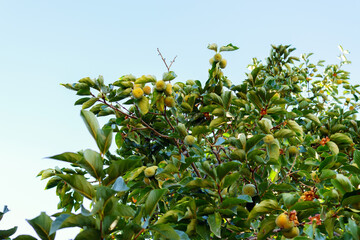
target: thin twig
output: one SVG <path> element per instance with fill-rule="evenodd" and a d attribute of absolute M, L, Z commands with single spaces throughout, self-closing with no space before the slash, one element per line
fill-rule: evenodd
<path fill-rule="evenodd" d="M 173 63 L 174 63 L 177 56 L 177 54 L 171 62 L 170 63 L 168 71 L 169 70 L 170 70 L 171 67 Z"/>
<path fill-rule="evenodd" d="M 169 66 L 167 65 L 166 60 L 162 55 L 158 47 L 157 50 L 159 54 L 159 55 L 164 63 L 169 73 L 170 71 L 170 69 L 173 63 L 174 63 L 177 56 L 176 55 L 172 61 L 171 61 Z"/>

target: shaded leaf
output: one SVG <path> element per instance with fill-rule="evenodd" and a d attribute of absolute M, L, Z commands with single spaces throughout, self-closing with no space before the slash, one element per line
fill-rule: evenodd
<path fill-rule="evenodd" d="M 99 128 L 99 124 L 95 116 L 92 112 L 84 110 L 81 110 L 81 114 L 80 114 L 88 130 L 95 140 L 97 139 L 97 132 L 100 127 Z"/>
<path fill-rule="evenodd" d="M 80 154 L 76 153 L 68 152 L 67 152 L 49 157 L 48 158 L 62 161 L 71 163 L 75 163 L 79 161 L 82 157 Z"/>
<path fill-rule="evenodd" d="M 166 189 L 154 189 L 153 191 L 152 189 L 148 196 L 145 203 L 145 214 L 149 216 L 152 216 L 153 213 L 157 205 L 157 204 L 165 193 L 169 190 Z"/>
<path fill-rule="evenodd" d="M 267 199 L 262 201 L 258 204 L 254 206 L 254 207 L 249 214 L 248 217 L 249 220 L 256 218 L 261 215 L 267 213 L 271 212 L 275 210 L 278 210 L 279 208 L 277 201 L 271 199 Z"/>
<path fill-rule="evenodd" d="M 88 229 L 81 231 L 75 238 L 75 240 L 97 240 L 101 239 L 101 234 L 98 230 L 94 229 Z"/>
<path fill-rule="evenodd" d="M 181 240 L 180 236 L 179 235 L 170 225 L 166 224 L 154 224 L 156 225 L 151 225 L 149 228 L 149 230 L 157 232 L 163 237 L 166 239 L 175 240 Z"/>
<path fill-rule="evenodd" d="M 222 219 L 220 213 L 216 212 L 215 213 L 208 216 L 207 222 L 210 227 L 211 232 L 213 232 L 214 233 L 216 237 L 221 238 L 221 225 Z"/>
<path fill-rule="evenodd" d="M 78 163 L 92 176 L 96 179 L 100 179 L 103 174 L 103 161 L 100 154 L 90 149 L 86 149 L 84 152 L 83 157 Z"/>
<path fill-rule="evenodd" d="M 40 238 L 43 240 L 53 240 L 55 237 L 55 233 L 50 235 L 49 233 L 51 228 L 52 222 L 53 222 L 51 218 L 44 212 L 42 212 L 39 216 L 35 218 L 30 220 L 26 220 L 32 227 Z"/>
<path fill-rule="evenodd" d="M 92 185 L 88 182 L 84 176 L 80 175 L 70 175 L 58 174 L 57 176 L 64 180 L 69 186 L 82 195 L 91 200 L 94 197 L 95 193 L 95 192 Z"/>

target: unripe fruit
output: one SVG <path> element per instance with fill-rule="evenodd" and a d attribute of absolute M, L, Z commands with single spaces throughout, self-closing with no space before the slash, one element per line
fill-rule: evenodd
<path fill-rule="evenodd" d="M 271 144 L 274 140 L 274 139 L 273 135 L 269 135 L 271 134 L 267 135 L 263 138 L 263 141 L 267 144 Z"/>
<path fill-rule="evenodd" d="M 160 81 L 157 81 L 155 85 L 155 88 L 157 91 L 161 91 L 160 92 L 165 90 L 166 86 L 165 82 L 162 80 L 158 80 Z"/>
<path fill-rule="evenodd" d="M 242 193 L 243 195 L 247 195 L 251 197 L 255 196 L 256 194 L 256 189 L 254 185 L 252 184 L 246 184 L 242 189 Z"/>
<path fill-rule="evenodd" d="M 222 59 L 219 64 L 220 68 L 224 69 L 225 68 L 227 64 L 227 60 L 226 59 Z"/>
<path fill-rule="evenodd" d="M 220 62 L 222 59 L 222 57 L 220 53 L 216 53 L 214 56 L 214 61 L 216 62 Z"/>
<path fill-rule="evenodd" d="M 350 102 L 350 98 L 346 98 L 346 102 Z"/>
<path fill-rule="evenodd" d="M 164 93 L 168 96 L 172 94 L 172 85 L 171 84 L 167 84 L 164 92 L 166 92 Z"/>
<path fill-rule="evenodd" d="M 149 86 L 144 86 L 143 91 L 146 95 L 149 95 L 151 92 L 151 87 Z"/>
<path fill-rule="evenodd" d="M 164 101 L 165 105 L 168 107 L 174 107 L 175 105 L 175 101 L 173 97 L 166 97 Z"/>
<path fill-rule="evenodd" d="M 193 135 L 188 135 L 184 138 L 184 142 L 185 144 L 190 146 L 194 144 L 195 142 L 195 137 L 191 136 Z"/>
<path fill-rule="evenodd" d="M 291 230 L 293 228 L 294 224 L 294 222 L 290 221 L 288 215 L 284 213 L 280 214 L 276 219 L 275 222 L 277 226 L 285 230 L 285 231 L 287 230 Z"/>
<path fill-rule="evenodd" d="M 288 152 L 290 156 L 294 156 L 299 154 L 299 151 L 297 147 L 295 146 L 291 146 L 288 148 Z"/>
<path fill-rule="evenodd" d="M 349 109 L 350 111 L 354 110 L 354 106 L 350 106 Z"/>
<path fill-rule="evenodd" d="M 337 84 L 342 84 L 342 80 L 338 79 L 340 80 L 337 80 Z"/>
<path fill-rule="evenodd" d="M 214 58 L 211 58 L 209 61 L 210 65 L 213 65 L 214 61 Z"/>
<path fill-rule="evenodd" d="M 151 167 L 147 167 L 144 171 L 145 177 L 149 178 L 154 176 L 156 171 L 158 167 L 157 166 L 153 166 Z"/>
<path fill-rule="evenodd" d="M 150 185 L 151 183 L 150 179 L 147 177 L 145 177 L 144 180 L 143 180 L 146 185 Z"/>
<path fill-rule="evenodd" d="M 298 236 L 299 234 L 299 229 L 298 227 L 294 227 L 292 228 L 288 231 L 284 231 L 282 232 L 284 237 L 289 238 L 293 238 Z"/>
<path fill-rule="evenodd" d="M 134 97 L 134 98 L 139 99 L 143 96 L 144 93 L 142 89 L 140 88 L 135 88 L 132 92 L 132 93 Z"/>

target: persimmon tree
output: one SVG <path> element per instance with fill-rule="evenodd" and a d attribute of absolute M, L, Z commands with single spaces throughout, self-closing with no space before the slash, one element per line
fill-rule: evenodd
<path fill-rule="evenodd" d="M 42 170 L 39 175 L 43 179 L 48 179 L 46 189 L 55 188 L 59 199 L 58 208 L 62 210 L 51 217 L 44 213 L 32 221 L 41 239 L 54 239 L 56 231 L 69 227 L 78 227 L 82 229 L 75 239 L 280 239 L 286 238 L 305 239 L 359 239 L 360 203 L 360 169 L 359 132 L 360 124 L 356 117 L 359 96 L 358 85 L 350 85 L 349 74 L 342 67 L 349 62 L 346 58 L 347 51 L 341 48 L 340 63 L 324 66 L 324 61 L 311 62 L 310 54 L 304 54 L 299 58 L 292 55 L 295 49 L 288 45 L 272 46 L 270 56 L 263 62 L 254 58 L 244 79 L 230 81 L 223 72 L 227 65 L 226 54 L 238 48 L 231 44 L 218 48 L 215 43 L 208 46 L 216 55 L 211 55 L 209 75 L 207 81 L 191 80 L 176 82 L 176 75 L 166 63 L 167 70 L 160 80 L 151 75 L 136 76 L 126 75 L 107 85 L 101 76 L 95 79 L 86 77 L 73 84 L 62 84 L 67 88 L 75 91 L 79 98 L 74 105 L 82 105 L 81 115 L 88 130 L 98 146 L 96 150 L 87 149 L 76 152 L 66 152 L 49 158 L 69 163 L 69 167 Z M 106 117 L 107 124 L 100 126 L 98 121 L 99 117 Z"/>

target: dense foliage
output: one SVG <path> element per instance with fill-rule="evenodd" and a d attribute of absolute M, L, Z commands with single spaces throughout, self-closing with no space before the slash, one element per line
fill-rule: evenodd
<path fill-rule="evenodd" d="M 270 55 L 264 63 L 254 58 L 244 81 L 231 81 L 222 73 L 228 62 L 221 56 L 238 48 L 230 44 L 218 49 L 216 43 L 207 47 L 217 53 L 210 59 L 209 79 L 205 82 L 191 80 L 174 83 L 176 76 L 169 68 L 160 81 L 150 74 L 139 77 L 125 75 L 107 86 L 101 76 L 96 79 L 84 78 L 73 84 L 63 84 L 68 88 L 75 91 L 81 98 L 74 104 L 82 105 L 81 116 L 98 147 L 97 151 L 89 149 L 77 152 L 66 152 L 49 158 L 69 163 L 69 168 L 44 169 L 39 175 L 43 179 L 49 179 L 46 188 L 55 188 L 60 200 L 58 208 L 63 210 L 49 218 L 44 212 L 38 217 L 29 221 L 41 239 L 54 239 L 57 230 L 68 227 L 79 227 L 83 229 L 74 239 L 281 239 L 285 237 L 299 239 L 359 239 L 360 205 L 360 137 L 359 133 L 360 123 L 356 118 L 357 101 L 360 93 L 357 88 L 349 83 L 349 73 L 341 68 L 348 63 L 345 56 L 346 52 L 341 48 L 340 63 L 324 66 L 324 60 L 313 64 L 310 59 L 311 54 L 305 54 L 298 58 L 291 55 L 295 49 L 288 46 L 272 46 Z M 103 126 L 99 125 L 97 117 L 108 116 L 108 122 Z M 16 239 L 34 239 L 24 235 Z M 110 145 L 114 142 L 116 146 L 111 153 Z"/>

